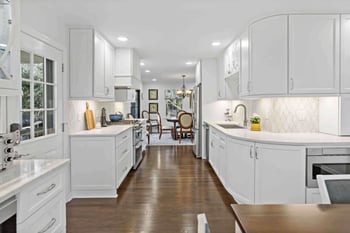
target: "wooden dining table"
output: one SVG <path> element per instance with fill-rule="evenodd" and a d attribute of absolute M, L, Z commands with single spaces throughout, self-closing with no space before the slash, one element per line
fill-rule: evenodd
<path fill-rule="evenodd" d="M 177 124 L 179 121 L 177 117 L 168 117 L 165 119 L 169 122 L 172 122 L 173 123 L 172 134 L 172 138 L 175 140 L 177 140 L 177 136 L 176 129 Z"/>
<path fill-rule="evenodd" d="M 275 205 L 245 205 L 231 204 L 236 221 L 236 233 L 319 233 L 350 233 L 350 204 L 297 204 Z"/>

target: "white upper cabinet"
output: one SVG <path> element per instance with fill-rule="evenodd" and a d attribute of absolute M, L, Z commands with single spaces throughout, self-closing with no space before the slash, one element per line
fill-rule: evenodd
<path fill-rule="evenodd" d="M 114 54 L 114 48 L 100 35 L 92 29 L 70 29 L 70 98 L 79 99 L 114 100 L 114 89 L 112 81 L 113 76 Z"/>
<path fill-rule="evenodd" d="M 236 40 L 231 44 L 229 46 L 225 51 L 225 55 L 224 60 L 225 65 L 224 69 L 225 73 L 225 78 L 226 78 L 232 75 L 239 73 L 240 59 L 240 39 Z"/>
<path fill-rule="evenodd" d="M 117 48 L 116 51 L 116 58 L 115 62 L 116 66 L 115 79 L 115 86 L 120 87 L 136 88 L 136 89 L 140 88 L 141 77 L 140 64 L 140 59 L 138 55 L 134 49 L 130 48 Z"/>
<path fill-rule="evenodd" d="M 218 68 L 217 87 L 217 98 L 218 100 L 222 100 L 225 99 L 226 95 L 225 90 L 225 67 L 224 69 L 225 63 L 225 54 L 223 54 L 218 58 L 217 62 Z"/>
<path fill-rule="evenodd" d="M 280 95 L 287 94 L 287 76 L 288 64 L 287 60 L 288 56 L 288 42 L 287 15 L 280 15 L 266 18 L 255 23 L 249 27 L 250 35 L 250 91 L 250 95 Z"/>
<path fill-rule="evenodd" d="M 339 93 L 339 55 L 340 15 L 290 15 L 289 22 L 289 93 L 308 94 Z"/>
<path fill-rule="evenodd" d="M 202 82 L 201 78 L 202 80 L 201 73 L 201 63 L 200 61 L 196 64 L 195 71 L 195 84 L 197 85 L 201 83 Z"/>
<path fill-rule="evenodd" d="M 341 22 L 341 93 L 350 93 L 350 65 L 349 67 L 350 61 L 350 15 L 342 15 Z"/>
<path fill-rule="evenodd" d="M 239 91 L 239 95 L 243 97 L 249 95 L 250 89 L 250 83 L 249 64 L 249 33 L 247 29 L 241 36 L 240 39 L 241 50 L 240 69 Z"/>

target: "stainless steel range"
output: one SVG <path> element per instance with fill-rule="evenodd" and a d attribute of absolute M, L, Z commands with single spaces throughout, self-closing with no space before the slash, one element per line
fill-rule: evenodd
<path fill-rule="evenodd" d="M 2 170 L 6 168 L 9 162 L 19 157 L 18 153 L 14 150 L 14 146 L 18 145 L 20 142 L 20 132 L 21 131 L 17 130 L 15 132 L 7 133 L 9 134 L 4 134 L 0 135 L 0 170 Z"/>

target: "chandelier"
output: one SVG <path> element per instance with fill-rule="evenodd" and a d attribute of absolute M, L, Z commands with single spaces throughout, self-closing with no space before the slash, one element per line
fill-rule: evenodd
<path fill-rule="evenodd" d="M 183 81 L 183 83 L 181 89 L 177 90 L 176 93 L 179 97 L 185 98 L 187 95 L 187 97 L 191 95 L 192 94 L 192 90 L 186 90 L 184 79 L 186 76 L 187 75 L 182 75 Z"/>

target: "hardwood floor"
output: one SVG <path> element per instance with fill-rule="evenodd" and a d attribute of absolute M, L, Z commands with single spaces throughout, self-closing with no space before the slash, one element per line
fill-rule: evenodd
<path fill-rule="evenodd" d="M 234 233 L 234 216 L 230 204 L 235 203 L 233 199 L 225 190 L 207 161 L 194 158 L 191 146 L 153 146 L 148 148 L 145 156 L 139 168 L 135 171 L 131 171 L 119 189 L 117 199 L 75 199 L 67 204 L 67 233 L 74 233 L 154 233 L 192 233 L 197 232 L 197 213 L 206 213 L 210 228 L 212 233 Z"/>

